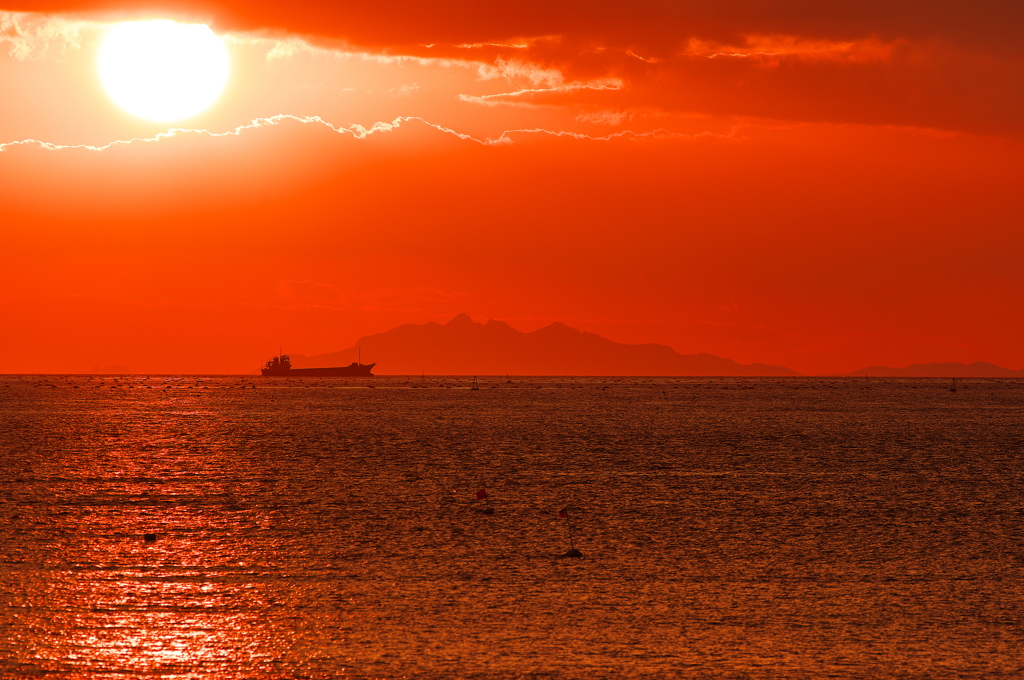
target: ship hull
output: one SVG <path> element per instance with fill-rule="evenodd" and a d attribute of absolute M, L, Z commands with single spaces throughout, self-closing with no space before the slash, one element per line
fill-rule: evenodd
<path fill-rule="evenodd" d="M 349 365 L 351 366 L 339 367 L 313 368 L 262 368 L 261 372 L 263 376 L 286 377 L 373 377 L 372 370 L 375 364 L 364 365 L 360 364 Z"/>

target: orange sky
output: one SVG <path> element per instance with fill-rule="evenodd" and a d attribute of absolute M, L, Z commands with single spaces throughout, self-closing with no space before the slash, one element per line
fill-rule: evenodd
<path fill-rule="evenodd" d="M 623 342 L 662 342 L 683 353 L 708 352 L 740 361 L 781 364 L 809 374 L 933 361 L 988 361 L 1015 369 L 1024 368 L 1022 160 L 1024 156 L 1024 4 L 1007 2 L 753 2 L 524 2 L 482 10 L 478 2 L 270 3 L 156 2 L 143 12 L 127 2 L 17 2 L 0 13 L 0 299 L 7 313 L 0 344 L 0 372 L 81 372 L 118 363 L 140 372 L 249 372 L 283 345 L 294 353 L 314 354 L 346 348 L 362 335 L 465 313 L 531 330 L 556 320 Z M 118 109 L 100 87 L 95 65 L 98 42 L 112 21 L 152 17 L 207 22 L 228 44 L 233 71 L 223 96 L 206 112 L 174 124 L 143 122 Z"/>

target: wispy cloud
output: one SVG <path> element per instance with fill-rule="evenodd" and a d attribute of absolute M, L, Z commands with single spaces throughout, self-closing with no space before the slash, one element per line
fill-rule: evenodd
<path fill-rule="evenodd" d="M 50 141 L 52 130 L 27 118 L 18 122 L 7 135 L 10 141 L 0 141 L 0 152 L 18 147 L 32 147 L 48 151 L 77 150 L 100 152 L 123 146 L 152 144 L 183 136 L 235 137 L 263 128 L 289 124 L 318 126 L 357 140 L 412 124 L 466 141 L 486 146 L 508 145 L 522 138 L 544 136 L 600 141 L 622 138 L 693 137 L 663 129 L 617 130 L 612 134 L 597 136 L 574 130 L 574 123 L 609 125 L 618 128 L 632 119 L 630 114 L 613 112 L 580 113 L 578 99 L 595 100 L 589 93 L 624 91 L 627 83 L 616 76 L 569 80 L 560 69 L 517 58 L 499 57 L 488 63 L 474 59 L 438 58 L 375 53 L 336 42 L 319 46 L 302 37 L 254 33 L 226 33 L 222 35 L 241 67 L 266 77 L 249 79 L 244 92 L 217 114 L 224 123 L 170 128 L 147 136 L 112 132 L 110 142 L 64 143 Z M 99 41 L 110 22 L 66 19 L 48 15 L 0 12 L 0 37 L 15 59 L 54 58 L 65 52 L 85 49 Z M 496 47 L 530 48 L 538 40 L 553 42 L 553 37 L 463 45 L 471 57 L 475 48 Z M 491 118 L 456 106 L 520 107 L 520 112 L 497 112 Z M 299 112 L 251 117 L 258 111 L 271 113 L 292 108 L 291 101 Z M 330 122 L 343 109 L 348 120 Z M 355 101 L 352 94 L 374 95 Z M 364 116 L 373 124 L 354 123 Z M 99 109 L 91 115 L 106 115 Z"/>
<path fill-rule="evenodd" d="M 525 81 L 534 87 L 560 87 L 564 82 L 564 75 L 560 70 L 552 68 L 546 68 L 523 61 L 498 58 L 492 63 L 480 63 L 477 69 L 479 80 L 488 80 L 503 79 L 511 82 Z"/>
<path fill-rule="evenodd" d="M 139 137 L 123 140 L 116 140 L 103 145 L 75 145 L 59 144 L 32 139 L 0 143 L 0 152 L 19 146 L 35 147 L 50 151 L 71 150 L 104 151 L 117 147 L 139 144 L 155 143 L 181 136 L 192 135 L 215 137 L 239 136 L 248 131 L 291 122 L 323 126 L 339 134 L 364 139 L 375 134 L 394 131 L 408 123 L 419 124 L 459 139 L 487 146 L 510 145 L 516 135 L 541 135 L 570 138 L 581 140 L 604 141 L 621 138 L 673 137 L 682 138 L 702 137 L 706 135 L 685 135 L 662 129 L 643 132 L 623 131 L 601 136 L 594 136 L 572 131 L 537 128 L 508 129 L 493 137 L 478 137 L 414 116 L 402 116 L 389 121 L 379 121 L 369 126 L 358 124 L 343 126 L 335 125 L 318 116 L 297 116 L 286 113 L 273 116 L 254 119 L 247 123 L 223 132 L 212 132 L 206 129 L 174 128 L 156 134 L 150 137 Z"/>
<path fill-rule="evenodd" d="M 609 78 L 600 80 L 585 82 L 571 82 L 552 87 L 536 88 L 526 88 L 514 91 L 479 95 L 460 94 L 457 98 L 461 101 L 493 106 L 501 104 L 516 103 L 509 100 L 537 95 L 554 94 L 566 94 L 586 90 L 622 90 L 623 84 L 621 80 Z"/>
<path fill-rule="evenodd" d="M 270 63 L 287 61 L 299 57 L 303 57 L 341 62 L 352 61 L 359 61 L 384 65 L 404 65 L 435 66 L 445 68 L 457 67 L 475 70 L 487 64 L 479 60 L 378 53 L 345 45 L 318 45 L 298 37 L 278 37 L 253 33 L 226 33 L 221 38 L 230 45 L 265 49 L 265 60 Z"/>
<path fill-rule="evenodd" d="M 63 56 L 72 51 L 80 50 L 85 43 L 99 35 L 109 25 L 93 21 L 77 20 L 27 13 L 0 11 L 0 46 L 6 47 L 9 56 L 20 61 L 31 60 L 56 55 Z"/>
<path fill-rule="evenodd" d="M 634 115 L 633 111 L 620 111 L 605 110 L 601 111 L 585 112 L 576 116 L 576 121 L 587 123 L 614 126 L 622 125 L 622 123 L 633 119 Z"/>
<path fill-rule="evenodd" d="M 659 58 L 655 57 L 646 57 L 639 55 L 632 50 L 627 49 L 624 53 L 628 56 L 650 64 L 655 64 L 663 61 Z"/>
<path fill-rule="evenodd" d="M 774 60 L 789 58 L 817 61 L 821 60 L 860 63 L 889 60 L 902 42 L 885 42 L 872 38 L 846 41 L 820 40 L 783 35 L 747 35 L 743 46 L 727 45 L 693 38 L 689 42 L 684 54 L 688 56 L 706 57 L 710 59 L 733 58 Z"/>
<path fill-rule="evenodd" d="M 455 45 L 454 47 L 461 49 L 478 49 L 488 47 L 493 47 L 517 49 L 527 49 L 531 47 L 532 41 L 523 40 L 515 42 L 491 42 L 469 43 Z"/>

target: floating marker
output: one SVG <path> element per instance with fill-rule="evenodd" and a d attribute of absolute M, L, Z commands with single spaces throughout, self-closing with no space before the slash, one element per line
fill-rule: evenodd
<path fill-rule="evenodd" d="M 145 544 L 155 543 L 157 539 L 157 533 L 147 533 L 143 536 Z"/>
<path fill-rule="evenodd" d="M 481 501 L 485 501 L 486 502 L 488 497 L 485 489 L 479 489 L 476 494 L 476 498 Z M 489 515 L 494 515 L 494 510 L 492 506 L 488 503 L 485 503 L 485 508 L 479 511 L 482 513 Z"/>
<path fill-rule="evenodd" d="M 561 557 L 574 558 L 579 558 L 583 557 L 582 553 L 577 549 L 575 549 L 574 544 L 571 519 L 569 515 L 569 508 L 565 507 L 559 511 L 558 516 L 567 520 L 567 524 L 570 543 L 570 549 Z"/>

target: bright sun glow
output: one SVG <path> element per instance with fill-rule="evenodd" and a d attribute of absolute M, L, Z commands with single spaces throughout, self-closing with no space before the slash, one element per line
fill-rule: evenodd
<path fill-rule="evenodd" d="M 160 122 L 176 121 L 196 114 L 206 109 L 218 98 L 226 82 L 229 70 L 228 54 L 223 42 L 205 25 L 187 25 L 164 20 L 119 23 L 108 30 L 99 53 L 98 64 L 100 78 L 105 89 L 116 104 L 133 115 Z"/>

